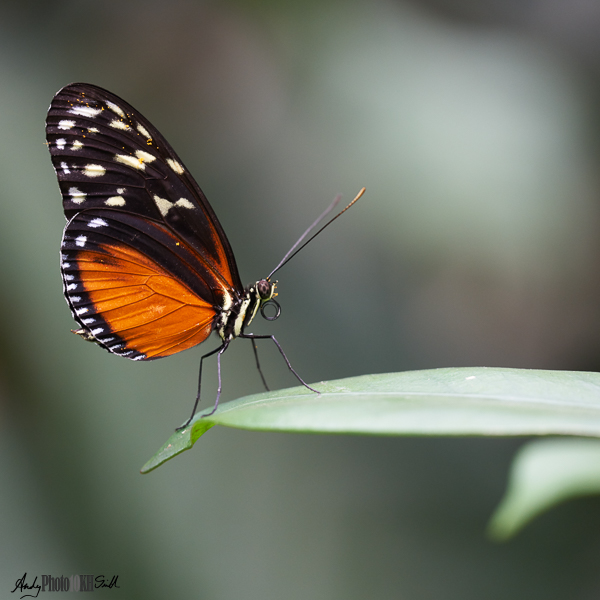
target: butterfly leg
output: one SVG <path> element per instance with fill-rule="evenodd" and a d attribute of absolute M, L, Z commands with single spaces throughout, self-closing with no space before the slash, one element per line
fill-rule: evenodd
<path fill-rule="evenodd" d="M 267 384 L 261 368 L 260 366 L 257 348 L 254 338 L 251 338 L 254 353 L 256 361 L 257 368 L 262 380 L 263 384 L 267 391 L 271 391 Z"/>
<path fill-rule="evenodd" d="M 217 395 L 214 407 L 212 411 L 201 416 L 206 417 L 214 414 L 218 407 L 220 397 L 222 388 L 221 375 L 221 357 L 224 351 L 227 349 L 229 342 L 224 342 L 222 346 L 218 350 L 219 350 L 217 358 L 218 385 Z"/>
<path fill-rule="evenodd" d="M 238 337 L 245 338 L 253 340 L 260 339 L 270 339 L 274 342 L 285 361 L 289 369 L 294 375 L 300 383 L 308 389 L 320 395 L 320 392 L 307 384 L 294 369 L 279 343 L 273 335 L 240 334 Z"/>
<path fill-rule="evenodd" d="M 176 431 L 182 430 L 188 426 L 195 414 L 200 400 L 201 392 L 202 366 L 203 360 L 219 352 L 218 362 L 219 384 L 217 399 L 214 410 L 208 414 L 213 414 L 217 407 L 221 389 L 220 366 L 220 357 L 223 351 L 227 348 L 228 344 L 224 342 L 222 345 L 201 357 L 200 362 L 198 380 L 198 390 L 197 394 L 191 415 L 187 421 L 181 426 L 176 428 Z"/>

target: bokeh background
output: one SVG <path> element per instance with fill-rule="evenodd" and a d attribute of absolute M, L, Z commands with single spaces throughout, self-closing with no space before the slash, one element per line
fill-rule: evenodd
<path fill-rule="evenodd" d="M 600 178 L 600 3 L 583 0 L 478 0 L 135 1 L 3 1 L 0 5 L 0 557 L 0 595 L 8 598 L 18 576 L 87 574 L 119 575 L 120 590 L 101 592 L 115 598 L 287 599 L 594 599 L 600 596 L 600 501 L 592 498 L 571 502 L 540 518 L 510 543 L 496 544 L 485 538 L 485 524 L 502 495 L 511 458 L 522 440 L 373 438 L 267 434 L 215 428 L 190 451 L 145 477 L 137 471 L 187 416 L 194 396 L 199 356 L 217 341 L 163 361 L 141 364 L 114 357 L 68 333 L 73 324 L 62 293 L 57 254 L 64 222 L 58 188 L 44 141 L 44 116 L 54 92 L 71 81 L 86 81 L 108 88 L 141 110 L 172 143 L 211 201 L 236 252 L 242 279 L 249 284 L 268 273 L 298 236 L 339 191 L 348 201 L 364 184 L 368 192 L 357 205 L 278 274 L 282 316 L 276 323 L 256 322 L 255 333 L 275 333 L 298 371 L 310 382 L 376 372 L 454 366 L 488 366 L 597 370 L 600 366 Z M 262 390 L 248 342 L 234 343 L 224 358 L 224 401 Z M 296 384 L 274 349 L 264 343 L 260 353 L 272 387 Z M 206 404 L 215 396 L 215 364 L 206 367 Z"/>

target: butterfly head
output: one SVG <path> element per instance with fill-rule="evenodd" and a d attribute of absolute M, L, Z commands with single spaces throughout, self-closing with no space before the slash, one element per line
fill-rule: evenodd
<path fill-rule="evenodd" d="M 260 280 L 256 284 L 256 288 L 260 304 L 260 310 L 262 317 L 270 321 L 276 320 L 280 316 L 281 310 L 280 305 L 273 298 L 277 296 L 276 289 L 277 281 L 271 282 L 269 278 Z M 274 315 L 270 315 L 265 312 L 265 309 L 269 306 L 274 306 L 276 311 Z"/>
<path fill-rule="evenodd" d="M 261 304 L 270 301 L 273 297 L 277 295 L 275 292 L 277 282 L 272 282 L 268 279 L 262 279 L 256 283 L 256 288 L 258 292 L 260 298 Z"/>

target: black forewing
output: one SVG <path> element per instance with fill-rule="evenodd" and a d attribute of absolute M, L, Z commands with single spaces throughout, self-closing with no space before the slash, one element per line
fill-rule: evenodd
<path fill-rule="evenodd" d="M 46 128 L 47 140 L 63 198 L 64 215 L 69 219 L 83 211 L 120 211 L 165 224 L 189 246 L 195 250 L 220 287 L 229 287 L 232 293 L 240 295 L 243 290 L 231 246 L 215 214 L 203 193 L 181 160 L 160 132 L 138 111 L 119 97 L 99 87 L 90 84 L 74 83 L 65 87 L 56 94 L 49 109 Z"/>

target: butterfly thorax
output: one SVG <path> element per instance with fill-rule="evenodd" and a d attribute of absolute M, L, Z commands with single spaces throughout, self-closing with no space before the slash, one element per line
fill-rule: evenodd
<path fill-rule="evenodd" d="M 261 306 L 272 300 L 275 293 L 276 284 L 271 282 L 266 279 L 262 279 L 245 289 L 243 294 L 229 304 L 229 306 L 225 305 L 221 311 L 216 317 L 214 326 L 220 337 L 227 342 L 240 335 L 248 325 L 252 322 Z"/>

